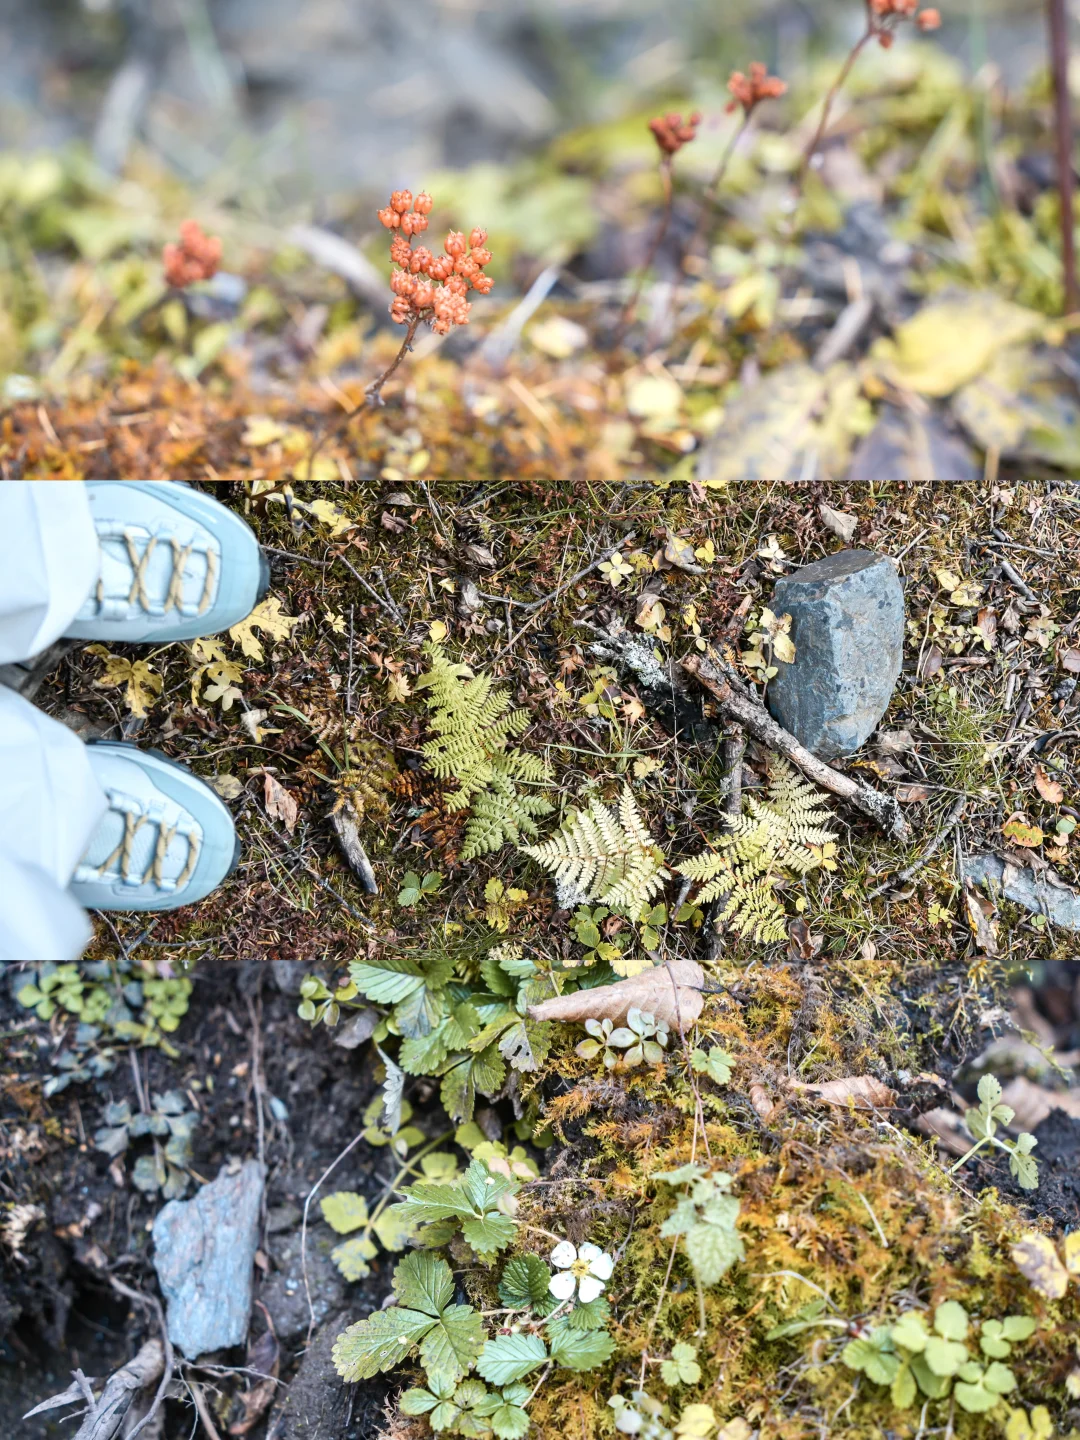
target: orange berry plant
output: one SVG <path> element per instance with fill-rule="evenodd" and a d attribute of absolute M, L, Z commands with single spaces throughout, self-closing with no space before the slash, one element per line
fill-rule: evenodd
<path fill-rule="evenodd" d="M 663 191 L 663 210 L 660 224 L 643 263 L 637 283 L 622 312 L 613 343 L 617 349 L 633 318 L 647 274 L 657 255 L 670 225 L 673 207 L 672 169 L 674 157 L 682 147 L 695 139 L 701 119 L 700 113 L 695 111 L 684 120 L 680 113 L 671 112 L 650 120 L 647 125 L 657 144 L 659 152 L 659 170 Z"/>
<path fill-rule="evenodd" d="M 941 21 L 939 10 L 932 8 L 920 8 L 920 0 L 864 0 L 866 12 L 865 29 L 850 51 L 825 99 L 817 128 L 804 153 L 799 172 L 800 185 L 826 132 L 834 102 L 862 50 L 875 39 L 881 47 L 887 49 L 893 45 L 897 28 L 906 21 L 913 21 L 920 30 L 926 32 L 939 28 Z"/>
<path fill-rule="evenodd" d="M 389 254 L 395 267 L 389 280 L 395 297 L 389 311 L 394 322 L 408 326 L 402 346 L 393 363 L 365 392 L 369 402 L 378 401 L 382 387 L 404 358 L 420 324 L 426 321 L 437 334 L 447 334 L 456 325 L 468 325 L 471 306 L 466 297 L 471 289 L 482 295 L 490 292 L 494 282 L 483 270 L 493 257 L 486 247 L 487 231 L 474 227 L 467 239 L 462 232 L 448 232 L 443 255 L 436 256 L 426 245 L 413 248 L 413 238 L 427 230 L 433 202 L 429 194 L 394 191 L 388 205 L 377 212 L 381 224 L 393 233 Z"/>
<path fill-rule="evenodd" d="M 192 284 L 211 279 L 219 270 L 222 253 L 222 244 L 219 238 L 206 235 L 196 221 L 189 219 L 180 224 L 180 243 L 168 243 L 163 247 L 162 258 L 166 282 L 174 289 L 182 289 Z"/>

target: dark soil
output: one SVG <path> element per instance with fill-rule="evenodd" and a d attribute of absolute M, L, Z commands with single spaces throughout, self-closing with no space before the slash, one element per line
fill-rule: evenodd
<path fill-rule="evenodd" d="M 310 1322 L 299 1255 L 303 1200 L 321 1174 L 363 1125 L 362 1114 L 375 1088 L 364 1055 L 334 1047 L 295 1016 L 296 998 L 281 992 L 268 965 L 201 965 L 189 1009 L 173 1039 L 181 1057 L 174 1061 L 155 1049 L 137 1052 L 145 1093 L 189 1088 L 192 1080 L 213 1077 L 215 1089 L 196 1092 L 203 1119 L 196 1132 L 192 1169 L 210 1180 L 230 1156 L 254 1156 L 259 1143 L 252 1069 L 252 1016 L 261 1017 L 266 1095 L 284 1104 L 288 1117 L 281 1122 L 264 1106 L 264 1142 L 268 1173 L 266 1226 L 255 1292 L 253 1338 L 264 1329 L 268 1313 L 282 1346 L 282 1379 L 297 1379 L 303 1403 L 274 1418 L 276 1440 L 319 1435 L 345 1437 L 372 1434 L 385 1387 L 342 1388 L 333 1376 L 327 1349 L 343 1324 L 371 1312 L 389 1287 L 384 1262 L 376 1261 L 369 1281 L 347 1286 L 329 1260 L 330 1234 L 313 1206 L 307 1245 L 314 1325 L 325 1322 L 301 1367 Z M 7 1203 L 39 1205 L 46 1217 L 33 1226 L 17 1260 L 5 1252 L 0 1292 L 0 1402 L 5 1440 L 44 1440 L 73 1432 L 52 1415 L 25 1422 L 12 1418 L 67 1387 L 73 1368 L 101 1378 L 130 1358 L 151 1333 L 142 1310 L 113 1293 L 105 1266 L 135 1289 L 154 1291 L 148 1228 L 162 1201 L 113 1180 L 107 1157 L 93 1149 L 92 1138 L 107 1102 L 122 1099 L 139 1108 L 131 1066 L 126 1056 L 110 1076 L 41 1102 L 39 1084 L 49 1073 L 50 1043 L 0 983 L 0 1199 Z M 346 1187 L 377 1197 L 390 1172 L 387 1153 L 360 1143 L 322 1192 Z M 186 1405 L 170 1404 L 164 1440 L 191 1435 L 192 1412 Z M 326 1416 L 326 1429 L 296 1429 L 300 1408 L 305 1417 Z M 222 1365 L 244 1365 L 240 1349 L 211 1357 Z M 226 1398 L 243 1387 L 239 1376 L 220 1380 Z M 147 1142 L 135 1142 L 125 1158 L 127 1172 Z M 254 1440 L 266 1434 L 269 1414 L 252 1433 Z M 221 1403 L 222 1431 L 234 1417 Z M 30 1144 L 31 1156 L 20 1160 L 17 1147 Z"/>

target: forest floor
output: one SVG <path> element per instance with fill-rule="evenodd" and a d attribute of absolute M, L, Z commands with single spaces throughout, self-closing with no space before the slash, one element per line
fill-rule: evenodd
<path fill-rule="evenodd" d="M 615 1259 L 605 1302 L 573 1309 L 576 1359 L 564 1364 L 538 1299 L 512 1335 L 493 1255 L 444 1230 L 424 1233 L 493 1344 L 532 1342 L 526 1399 L 504 1400 L 499 1434 L 572 1435 L 613 1436 L 612 1396 L 646 1393 L 669 1408 L 653 1431 L 722 1440 L 1077 1434 L 1080 1290 L 1055 1251 L 1080 1224 L 1080 946 L 1049 905 L 1080 887 L 1080 581 L 1080 355 L 1062 309 L 1044 91 L 1015 98 L 970 82 L 928 46 L 870 53 L 796 204 L 792 179 L 821 77 L 749 133 L 733 162 L 705 258 L 696 242 L 701 188 L 731 132 L 712 125 L 679 157 L 673 221 L 636 319 L 620 339 L 619 314 L 655 231 L 660 190 L 642 117 L 565 136 L 539 161 L 438 194 L 435 225 L 489 223 L 499 287 L 446 342 L 425 336 L 370 407 L 363 389 L 393 358 L 401 336 L 383 323 L 383 246 L 328 252 L 325 233 L 281 239 L 228 203 L 198 202 L 144 161 L 108 186 L 77 157 L 41 157 L 31 175 L 2 172 L 9 267 L 0 476 L 6 479 L 160 478 L 197 484 L 247 518 L 271 560 L 272 591 L 251 622 L 210 640 L 106 655 L 75 648 L 43 683 L 35 702 L 85 736 L 125 737 L 190 765 L 229 803 L 244 845 L 239 870 L 199 906 L 151 917 L 97 916 L 94 943 L 39 1014 L 29 984 L 57 986 L 56 971 L 12 967 L 0 980 L 0 1390 L 9 1414 L 62 1390 L 76 1365 L 101 1379 L 156 1330 L 150 1226 L 164 1199 L 152 1175 L 192 1189 L 251 1156 L 267 1165 L 251 1345 L 180 1365 L 157 1435 L 418 1437 L 430 1422 L 396 1400 L 417 1364 L 343 1385 L 329 1353 L 339 1331 L 379 1310 L 410 1258 L 380 1230 L 355 1282 L 339 1274 L 318 1200 L 342 1190 L 372 1207 L 421 1176 L 450 1185 L 469 1162 L 516 1191 L 498 1223 L 516 1260 L 548 1261 L 551 1240 L 598 1244 Z M 827 796 L 836 849 L 807 876 L 774 875 L 780 939 L 721 930 L 673 876 L 641 915 L 589 903 L 563 907 L 542 865 L 509 844 L 469 857 L 469 813 L 426 763 L 435 712 L 422 678 L 438 651 L 492 679 L 524 713 L 516 745 L 540 767 L 546 839 L 574 809 L 632 794 L 644 826 L 675 864 L 724 832 L 729 720 L 679 665 L 714 645 L 752 680 L 759 666 L 738 656 L 781 577 L 848 544 L 892 557 L 904 587 L 903 672 L 876 735 L 842 768 L 896 800 L 910 829 L 903 843 Z M 531 1028 L 522 1015 L 543 985 L 582 996 L 661 960 L 703 963 L 707 993 L 691 1031 L 638 1069 L 582 1051 L 579 1025 Z M 182 296 L 164 289 L 156 249 L 190 210 L 225 239 L 227 274 Z M 172 1173 L 148 1135 L 111 1154 L 109 1105 L 147 1117 L 172 1092 L 195 1128 Z M 1039 1186 L 1006 1150 L 975 1145 L 965 1113 L 988 1074 L 1005 1086 L 1010 1146 L 1033 1134 Z M 705 1281 L 668 1221 L 678 1184 L 682 1217 L 711 1203 L 727 1250 L 723 1273 Z M 1036 911 L 964 876 L 985 854 L 1043 887 Z M 490 1434 L 480 1399 L 429 1365 L 458 1433 Z M 904 1392 L 921 1353 L 913 1314 L 942 1327 L 916 1404 Z M 769 754 L 751 741 L 738 772 L 749 803 L 768 783 Z M 982 1332 L 961 1363 L 953 1301 Z M 64 1433 L 47 1415 L 10 1430 L 20 1440 Z M 281 1386 L 257 1394 L 256 1371 L 272 1352 Z M 1033 1233 L 1042 1271 L 1015 1257 Z M 309 1208 L 313 1186 L 355 1140 Z M 993 1338 L 1009 1317 L 1021 1342 Z"/>

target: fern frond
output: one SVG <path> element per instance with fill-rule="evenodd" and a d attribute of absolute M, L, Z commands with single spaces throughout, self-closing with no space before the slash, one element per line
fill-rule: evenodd
<path fill-rule="evenodd" d="M 771 755 L 768 764 L 767 797 L 747 796 L 747 812 L 733 820 L 731 830 L 714 840 L 714 849 L 684 861 L 676 870 L 702 886 L 696 899 L 703 904 L 719 899 L 722 906 L 719 916 L 740 934 L 761 941 L 784 939 L 788 920 L 775 888 L 788 875 L 805 875 L 823 866 L 836 867 L 830 855 L 837 835 L 824 827 L 833 817 L 823 804 L 821 792 L 802 778 L 784 758 Z"/>
<path fill-rule="evenodd" d="M 543 796 L 520 792 L 510 780 L 496 775 L 490 788 L 476 798 L 466 830 L 461 856 L 466 860 L 497 850 L 510 840 L 518 844 L 525 838 L 533 838 L 539 833 L 535 818 L 552 813 L 553 807 Z"/>
<path fill-rule="evenodd" d="M 586 810 L 572 810 L 559 831 L 541 844 L 521 848 L 556 877 L 557 881 L 581 894 L 584 899 L 601 902 L 612 909 L 636 916 L 643 905 L 655 895 L 670 876 L 663 855 L 643 822 L 631 792 L 626 787 L 621 798 L 617 815 L 594 797 Z"/>

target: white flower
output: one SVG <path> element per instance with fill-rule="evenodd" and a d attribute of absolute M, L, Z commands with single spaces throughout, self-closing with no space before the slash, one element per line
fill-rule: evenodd
<path fill-rule="evenodd" d="M 578 1248 L 568 1241 L 561 1241 L 551 1253 L 551 1260 L 560 1272 L 553 1276 L 549 1285 L 550 1292 L 561 1301 L 571 1300 L 576 1290 L 581 1303 L 589 1303 L 600 1295 L 613 1271 L 614 1260 L 594 1244 L 587 1243 Z"/>

